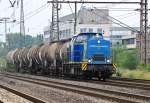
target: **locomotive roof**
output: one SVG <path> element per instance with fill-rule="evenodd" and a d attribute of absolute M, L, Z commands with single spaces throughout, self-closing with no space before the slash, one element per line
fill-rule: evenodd
<path fill-rule="evenodd" d="M 75 36 L 84 35 L 96 35 L 97 34 L 102 35 L 102 33 L 80 33 L 77 35 Z"/>

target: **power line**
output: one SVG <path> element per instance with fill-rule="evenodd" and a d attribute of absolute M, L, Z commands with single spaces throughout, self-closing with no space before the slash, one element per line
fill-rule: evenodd
<path fill-rule="evenodd" d="M 83 3 L 92 4 L 90 3 L 97 4 L 140 4 L 140 2 L 107 2 L 93 1 L 58 1 L 58 3 Z M 54 1 L 47 1 L 47 3 L 54 3 Z"/>
<path fill-rule="evenodd" d="M 35 10 L 31 12 L 30 12 L 26 15 L 25 16 L 25 20 L 23 21 L 25 21 L 36 15 L 48 7 L 50 5 L 45 4 Z M 16 26 L 21 23 L 19 22 L 17 22 Z M 16 21 L 18 21 L 17 19 Z M 31 14 L 32 14 L 32 15 L 31 16 Z"/>
<path fill-rule="evenodd" d="M 133 14 L 119 16 L 118 16 L 114 18 L 121 19 L 125 19 L 130 17 L 137 16 L 139 14 L 137 13 L 131 13 Z"/>
<path fill-rule="evenodd" d="M 121 15 L 115 16 L 115 18 L 118 17 L 116 18 L 125 16 L 129 15 L 138 14 L 135 12 L 132 12 L 124 14 Z"/>
<path fill-rule="evenodd" d="M 45 5 L 40 9 L 39 9 L 32 13 L 34 14 L 31 15 L 26 17 L 26 20 L 36 15 L 47 8 L 48 6 L 49 5 Z"/>
<path fill-rule="evenodd" d="M 121 27 L 127 28 L 128 29 L 132 31 L 138 32 L 139 34 L 139 31 L 133 28 L 122 22 L 113 17 L 108 15 L 108 17 L 106 17 L 114 23 L 121 26 Z M 94 13 L 95 15 L 102 16 L 94 12 L 91 13 Z M 104 15 L 105 13 L 101 10 Z M 96 6 L 95 8 L 97 9 Z M 116 22 L 115 23 L 115 21 L 116 21 Z M 121 25 L 121 24 L 122 24 L 123 25 Z"/>
<path fill-rule="evenodd" d="M 73 10 L 70 4 L 71 3 L 68 3 L 71 11 L 73 15 Z"/>

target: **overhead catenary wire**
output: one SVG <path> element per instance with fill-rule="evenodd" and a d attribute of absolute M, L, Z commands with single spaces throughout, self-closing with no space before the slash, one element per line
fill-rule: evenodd
<path fill-rule="evenodd" d="M 137 30 L 124 23 L 113 17 L 108 15 L 107 18 L 110 20 L 112 20 L 110 21 L 116 24 L 120 25 L 120 26 L 135 32 L 139 33 L 140 31 Z M 91 13 L 94 13 L 95 15 L 102 16 L 94 12 Z M 101 10 L 104 15 L 105 13 Z M 93 8 L 98 9 L 96 7 Z M 115 23 L 115 21 L 116 21 L 116 22 Z M 117 22 L 118 22 L 118 23 L 117 24 Z"/>
<path fill-rule="evenodd" d="M 47 3 L 44 3 L 45 1 L 44 1 L 41 4 L 43 4 L 42 6 L 39 7 L 40 7 L 34 10 L 27 13 L 25 14 L 25 17 L 31 16 L 29 16 L 36 12 L 39 10 L 45 7 L 47 5 Z M 17 7 L 19 5 L 20 0 L 17 0 Z M 19 19 L 16 19 L 16 21 L 19 21 Z M 28 3 L 29 1 L 25 2 Z M 43 3 L 44 3 L 44 4 Z"/>
<path fill-rule="evenodd" d="M 69 4 L 70 11 L 71 9 L 72 14 L 74 14 L 73 10 L 70 4 L 71 3 L 67 3 Z M 79 12 L 82 8 L 84 3 L 82 3 L 80 7 Z M 77 18 L 79 15 L 79 13 L 77 13 Z M 75 19 L 75 14 L 74 17 Z"/>
<path fill-rule="evenodd" d="M 115 18 L 118 17 L 116 18 L 120 17 L 123 17 L 129 15 L 137 14 L 137 12 L 129 12 L 131 13 L 127 13 L 115 16 Z"/>
<path fill-rule="evenodd" d="M 114 16 L 114 18 L 118 19 L 122 19 L 122 20 L 127 18 L 132 17 L 139 15 L 139 13 L 133 12 L 129 13 L 128 13 L 120 15 Z"/>
<path fill-rule="evenodd" d="M 137 13 L 133 13 L 135 14 L 131 14 L 127 16 L 128 15 L 125 15 L 121 17 L 122 16 L 116 17 L 114 18 L 120 19 L 124 19 L 138 15 Z"/>
<path fill-rule="evenodd" d="M 23 21 L 25 21 L 36 15 L 47 8 L 49 5 L 47 4 L 45 4 L 35 10 L 30 12 L 25 15 L 25 20 Z M 15 21 L 17 22 L 15 26 L 16 26 L 21 23 L 20 22 L 19 20 L 18 20 Z M 19 22 L 18 23 L 18 21 L 19 21 Z"/>
<path fill-rule="evenodd" d="M 73 15 L 73 13 L 74 13 L 72 8 L 69 2 L 68 4 Z"/>
<path fill-rule="evenodd" d="M 33 17 L 34 16 L 38 14 L 44 10 L 50 5 L 46 3 L 47 4 L 45 4 L 41 6 L 35 10 L 30 12 L 25 15 L 25 20 L 23 21 L 26 21 Z M 13 22 L 13 25 L 7 29 L 13 28 L 20 24 L 20 21 L 18 20 L 17 19 L 15 25 Z"/>

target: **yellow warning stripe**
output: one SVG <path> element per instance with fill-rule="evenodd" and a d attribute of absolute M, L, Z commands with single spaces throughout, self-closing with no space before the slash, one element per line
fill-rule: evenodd
<path fill-rule="evenodd" d="M 117 65 L 115 64 L 113 64 L 113 69 L 116 70 L 117 69 Z"/>
<path fill-rule="evenodd" d="M 87 70 L 87 62 L 83 62 L 82 65 L 82 70 L 85 71 Z"/>

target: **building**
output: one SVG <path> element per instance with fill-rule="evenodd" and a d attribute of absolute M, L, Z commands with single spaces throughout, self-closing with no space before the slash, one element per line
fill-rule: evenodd
<path fill-rule="evenodd" d="M 49 42 L 50 40 L 50 24 L 48 27 L 47 25 L 44 29 L 43 41 L 45 42 Z"/>
<path fill-rule="evenodd" d="M 77 14 L 78 16 L 77 20 L 76 33 L 74 31 L 74 14 L 70 14 L 59 18 L 59 38 L 61 39 L 65 39 L 70 38 L 74 35 L 78 34 L 79 33 L 88 32 L 92 32 L 103 33 L 105 39 L 109 39 L 111 40 L 113 45 L 119 44 L 122 45 L 126 45 L 126 47 L 130 49 L 131 48 L 136 48 L 136 33 L 126 28 L 121 27 L 117 27 L 113 26 L 111 21 L 108 19 L 109 15 L 109 10 L 107 9 L 91 9 L 83 7 Z M 50 26 L 46 26 L 44 29 L 44 42 L 49 42 L 50 40 L 50 28 L 51 28 Z M 133 27 L 134 29 L 139 30 L 139 27 Z M 58 37 L 56 36 L 57 37 L 52 37 L 54 38 Z"/>
<path fill-rule="evenodd" d="M 136 48 L 136 35 L 139 35 L 137 33 L 130 30 L 126 28 L 120 27 L 113 27 L 109 30 L 111 30 L 111 36 L 112 44 L 115 45 L 122 45 L 127 46 L 125 47 L 129 49 Z M 133 27 L 134 29 L 138 30 L 141 28 L 137 27 Z"/>
<path fill-rule="evenodd" d="M 74 18 L 74 14 L 70 14 L 59 18 L 59 37 L 60 39 L 64 39 L 71 38 L 73 35 L 84 32 L 92 32 L 103 33 L 105 38 L 108 39 L 110 39 L 110 28 L 112 24 L 111 23 L 108 19 L 107 17 L 109 16 L 109 10 L 107 9 L 91 9 L 83 7 L 77 14 L 77 21 L 76 32 L 74 32 L 74 21 L 75 23 Z M 50 32 L 51 32 L 50 30 L 50 26 L 48 26 L 44 28 L 44 42 L 48 42 L 51 40 L 49 39 L 51 35 Z M 53 38 L 55 38 L 54 36 Z"/>

